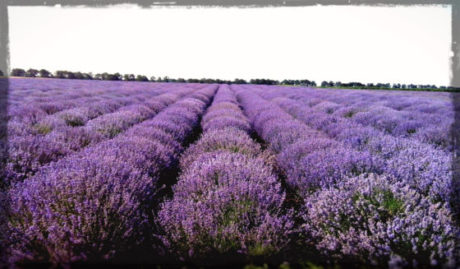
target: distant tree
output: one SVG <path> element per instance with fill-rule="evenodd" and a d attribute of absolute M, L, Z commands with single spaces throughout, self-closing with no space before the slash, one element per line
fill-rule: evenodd
<path fill-rule="evenodd" d="M 237 79 L 234 79 L 233 83 L 236 84 L 247 84 L 247 82 L 243 79 L 235 78 Z"/>
<path fill-rule="evenodd" d="M 79 76 L 82 76 L 78 74 L 78 73 L 82 74 L 80 72 L 76 72 L 76 73 L 68 71 L 61 70 L 57 70 L 55 73 L 55 77 L 57 78 L 64 79 L 75 79 Z"/>
<path fill-rule="evenodd" d="M 164 76 L 163 81 L 164 82 L 169 82 L 170 80 L 168 76 Z"/>
<path fill-rule="evenodd" d="M 110 75 L 111 74 L 109 74 L 106 72 L 105 72 L 101 74 L 101 79 L 104 80 L 108 80 Z"/>
<path fill-rule="evenodd" d="M 177 82 L 181 83 L 185 83 L 186 81 L 186 80 L 182 78 L 178 78 L 177 81 Z"/>
<path fill-rule="evenodd" d="M 38 75 L 39 71 L 35 69 L 28 69 L 25 74 L 26 77 L 36 77 Z"/>
<path fill-rule="evenodd" d="M 150 79 L 150 81 L 155 82 L 156 81 L 156 77 L 155 76 L 151 76 Z"/>
<path fill-rule="evenodd" d="M 311 86 L 316 86 L 316 83 L 314 81 L 306 80 L 301 80 L 299 81 L 299 80 L 295 82 L 299 84 L 296 85 Z"/>
<path fill-rule="evenodd" d="M 80 72 L 76 72 L 72 73 L 74 74 L 74 79 L 84 79 L 84 74 Z"/>
<path fill-rule="evenodd" d="M 122 78 L 121 74 L 117 72 L 118 73 L 113 74 L 111 78 L 113 78 L 110 80 L 122 80 Z"/>
<path fill-rule="evenodd" d="M 351 82 L 349 83 L 342 83 L 342 86 L 349 87 L 360 88 L 364 88 L 365 86 L 365 85 L 359 82 Z"/>
<path fill-rule="evenodd" d="M 251 79 L 250 82 L 252 84 L 269 85 L 275 85 L 279 84 L 279 81 L 275 80 L 265 79 Z"/>
<path fill-rule="evenodd" d="M 56 71 L 55 72 L 55 77 L 58 78 L 62 79 L 66 78 L 65 76 L 65 72 L 67 71 L 58 70 Z"/>
<path fill-rule="evenodd" d="M 110 74 L 105 72 L 101 74 L 101 79 L 104 80 L 108 80 L 115 81 L 122 80 L 122 77 L 120 73 Z"/>
<path fill-rule="evenodd" d="M 1 69 L 0 71 L 0 77 L 3 77 L 4 75 L 3 71 Z"/>
<path fill-rule="evenodd" d="M 206 84 L 210 83 L 214 83 L 215 82 L 211 79 L 205 78 L 201 78 L 200 81 L 200 83 L 206 83 Z"/>
<path fill-rule="evenodd" d="M 50 71 L 44 69 L 40 69 L 39 72 L 39 76 L 43 78 L 50 78 L 52 76 L 51 72 L 48 72 Z"/>
<path fill-rule="evenodd" d="M 134 81 L 135 79 L 135 75 L 133 74 L 126 74 L 123 76 L 123 80 L 128 81 Z"/>
<path fill-rule="evenodd" d="M 67 71 L 65 73 L 65 78 L 70 79 L 77 79 L 77 74 L 73 72 Z"/>
<path fill-rule="evenodd" d="M 325 81 L 324 80 L 321 84 L 321 87 L 334 87 L 334 82 L 330 81 L 329 82 Z"/>
<path fill-rule="evenodd" d="M 80 72 L 75 72 L 67 71 L 66 74 L 66 78 L 71 79 L 83 79 L 83 74 Z"/>
<path fill-rule="evenodd" d="M 102 74 L 98 73 L 97 72 L 94 76 L 94 79 L 98 80 L 102 80 Z"/>
<path fill-rule="evenodd" d="M 137 75 L 136 77 L 136 81 L 149 81 L 149 80 L 146 76 L 142 75 Z"/>
<path fill-rule="evenodd" d="M 426 84 L 427 85 L 421 84 L 423 85 L 418 85 L 417 88 L 423 89 L 427 89 L 431 88 L 435 89 L 437 88 L 436 85 L 432 85 Z"/>
<path fill-rule="evenodd" d="M 14 68 L 16 69 L 12 69 L 11 74 L 11 76 L 24 77 L 26 72 L 24 69 L 18 68 Z"/>
<path fill-rule="evenodd" d="M 199 83 L 199 80 L 198 79 L 190 78 L 186 80 L 188 81 L 186 82 L 191 83 Z"/>
<path fill-rule="evenodd" d="M 92 73 L 83 73 L 83 79 L 88 80 L 92 80 L 93 78 L 93 77 Z"/>

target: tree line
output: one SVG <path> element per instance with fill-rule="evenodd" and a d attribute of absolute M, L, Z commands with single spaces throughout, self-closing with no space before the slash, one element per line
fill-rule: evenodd
<path fill-rule="evenodd" d="M 112 73 L 96 73 L 98 74 L 59 70 L 53 73 L 44 69 L 30 69 L 26 70 L 19 68 L 14 68 L 9 75 L 19 77 L 72 79 L 95 80 L 126 81 L 174 82 L 179 83 L 206 83 L 213 84 L 217 83 L 222 84 L 248 84 L 271 85 L 279 85 L 300 86 L 317 87 L 316 81 L 305 80 L 294 80 L 286 79 L 281 81 L 269 79 L 251 79 L 247 81 L 243 79 L 226 80 L 206 78 L 197 79 L 193 78 L 183 79 L 185 78 L 169 78 L 168 76 L 160 77 L 151 76 L 150 78 L 143 75 Z M 420 89 L 427 90 L 460 90 L 460 87 L 451 87 L 421 84 L 419 85 L 411 84 L 369 83 L 365 84 L 358 82 L 354 82 L 344 83 L 339 81 L 335 82 L 331 81 L 323 81 L 319 86 L 323 88 L 341 88 L 364 89 L 403 89 L 415 90 Z M 5 75 L 0 69 L 0 77 Z"/>
<path fill-rule="evenodd" d="M 75 79 L 92 80 L 128 81 L 172 82 L 185 83 L 216 83 L 239 84 L 249 83 L 243 79 L 227 80 L 203 78 L 199 79 L 189 78 L 190 79 L 178 78 L 169 78 L 168 76 L 160 77 L 151 76 L 150 78 L 144 75 L 143 75 L 112 73 L 95 73 L 97 74 L 90 73 L 76 72 L 60 70 L 52 73 L 44 69 L 36 70 L 38 69 L 30 69 L 26 70 L 19 68 L 14 68 L 9 75 L 19 77 L 44 78 Z"/>
<path fill-rule="evenodd" d="M 365 84 L 358 82 L 343 83 L 341 82 L 324 81 L 321 83 L 321 87 L 326 88 L 343 88 L 366 89 L 452 89 L 456 90 L 460 89 L 460 88 L 456 87 L 437 86 L 430 84 L 404 84 L 396 83 L 392 84 L 388 83 L 369 83 Z"/>
<path fill-rule="evenodd" d="M 126 74 L 114 73 L 97 73 L 97 74 L 77 72 L 59 70 L 53 73 L 50 72 L 44 69 L 36 70 L 38 69 L 30 69 L 26 70 L 19 68 L 14 68 L 9 75 L 17 77 L 48 78 L 71 79 L 98 80 L 125 81 L 140 81 L 163 82 L 192 83 L 207 83 L 212 84 L 216 83 L 223 84 L 221 83 L 232 84 L 248 84 L 271 85 L 293 85 L 312 86 L 316 86 L 315 81 L 305 80 L 285 80 L 281 81 L 269 79 L 252 79 L 248 81 L 238 78 L 232 80 L 228 80 L 205 78 L 198 79 L 194 78 L 185 79 L 183 78 L 169 78 L 168 76 L 160 77 L 155 77 L 153 76 L 149 78 L 143 75 Z"/>

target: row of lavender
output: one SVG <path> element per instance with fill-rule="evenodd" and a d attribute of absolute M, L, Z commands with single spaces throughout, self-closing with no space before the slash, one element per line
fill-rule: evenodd
<path fill-rule="evenodd" d="M 255 86 L 234 86 L 237 95 L 256 131 L 270 146 L 277 154 L 277 162 L 286 176 L 286 183 L 302 197 L 302 208 L 299 212 L 302 222 L 303 246 L 313 246 L 327 256 L 342 259 L 357 259 L 366 263 L 417 266 L 421 263 L 431 265 L 443 264 L 453 267 L 455 260 L 455 243 L 459 235 L 450 201 L 452 187 L 448 169 L 443 169 L 445 159 L 437 160 L 444 152 L 433 149 L 429 152 L 416 152 L 421 149 L 430 150 L 422 145 L 416 148 L 409 148 L 414 144 L 409 140 L 393 142 L 394 137 L 383 140 L 389 144 L 382 144 L 379 137 L 369 137 L 368 141 L 361 143 L 364 149 L 347 142 L 347 138 L 353 141 L 354 132 L 361 134 L 357 128 L 349 129 L 339 121 L 312 112 L 294 101 L 284 98 L 275 98 L 273 103 L 256 94 L 264 94 Z M 329 134 L 342 131 L 346 132 L 343 141 Z M 380 150 L 370 151 L 365 147 L 370 144 L 380 145 Z M 407 172 L 406 166 L 415 165 L 415 169 Z M 389 155 L 396 155 L 395 159 L 388 159 Z M 319 124 L 311 124 L 316 119 Z M 288 113 L 292 113 L 297 119 Z M 330 132 L 326 131 L 329 126 Z"/>
<path fill-rule="evenodd" d="M 127 96 L 131 94 L 137 94 L 144 92 L 156 91 L 159 86 L 153 86 L 141 88 L 137 87 L 130 88 L 115 84 L 99 84 L 77 81 L 65 84 L 57 80 L 28 80 L 14 79 L 10 81 L 8 101 L 8 120 L 18 120 L 27 123 L 35 123 L 48 115 L 67 109 L 77 107 L 82 104 L 87 104 L 91 102 L 106 101 L 113 98 Z"/>
<path fill-rule="evenodd" d="M 41 168 L 36 175 L 22 182 L 14 184 L 8 192 L 10 207 L 8 253 L 11 262 L 24 261 L 49 261 L 56 264 L 66 264 L 77 261 L 92 261 L 111 258 L 116 254 L 140 244 L 152 236 L 152 211 L 157 200 L 155 195 L 159 189 L 158 182 L 162 172 L 175 165 L 179 155 L 183 149 L 182 144 L 198 125 L 200 117 L 214 94 L 216 86 L 209 86 L 193 93 L 189 96 L 169 106 L 151 119 L 135 125 L 115 138 L 93 145 Z M 180 94 L 176 94 L 174 100 L 180 99 Z"/>
<path fill-rule="evenodd" d="M 141 90 L 148 91 L 166 86 L 174 86 L 178 84 L 170 83 L 157 83 L 153 84 L 149 83 L 135 83 L 107 81 L 88 81 L 76 80 L 64 81 L 57 79 L 48 79 L 44 80 L 34 79 L 22 79 L 16 78 L 9 80 L 9 85 L 8 102 L 10 106 L 21 105 L 27 104 L 33 102 L 38 102 L 42 103 L 42 108 L 57 107 L 68 105 L 67 101 L 71 101 L 83 97 L 97 96 L 102 93 L 106 93 L 110 92 L 115 96 L 120 95 L 124 92 L 129 91 L 137 92 Z M 61 99 L 64 104 L 56 104 L 55 99 Z M 187 84 L 188 87 L 193 84 Z"/>
<path fill-rule="evenodd" d="M 282 96 L 300 101 L 306 106 L 311 108 L 310 112 L 323 112 L 335 117 L 348 119 L 353 123 L 372 127 L 384 133 L 397 137 L 406 137 L 444 149 L 451 150 L 450 126 L 452 126 L 455 112 L 453 107 L 452 100 L 448 93 L 407 93 L 394 92 L 386 93 L 362 91 L 332 90 L 324 90 L 320 91 L 307 88 L 295 88 L 285 92 L 285 88 L 267 87 L 263 89 L 265 98 L 274 98 Z"/>
<path fill-rule="evenodd" d="M 452 200 L 453 193 L 452 180 L 452 170 L 451 153 L 436 148 L 432 145 L 421 142 L 415 139 L 391 136 L 373 127 L 357 123 L 352 120 L 312 109 L 301 101 L 285 98 L 283 92 L 277 91 L 277 97 L 271 99 L 283 109 L 310 127 L 324 135 L 364 154 L 372 156 L 375 172 L 388 174 L 406 182 L 423 193 L 430 196 L 436 201 L 452 202 L 452 206 L 458 206 L 457 202 Z"/>
<path fill-rule="evenodd" d="M 200 259 L 220 255 L 226 256 L 239 254 L 252 256 L 276 254 L 288 244 L 293 227 L 292 212 L 287 212 L 283 207 L 285 203 L 285 194 L 273 170 L 273 164 L 269 154 L 261 149 L 260 145 L 251 139 L 249 133 L 251 129 L 248 120 L 239 107 L 234 94 L 226 84 L 219 88 L 211 106 L 201 121 L 203 133 L 199 140 L 187 149 L 181 158 L 180 165 L 182 173 L 173 189 L 173 198 L 162 203 L 157 219 L 164 232 L 160 236 L 170 252 L 184 259 Z"/>
<path fill-rule="evenodd" d="M 305 249 L 315 249 L 339 262 L 349 258 L 367 263 L 397 265 L 442 264 L 454 267 L 455 241 L 459 235 L 452 212 L 454 207 L 449 154 L 445 149 L 406 135 L 400 136 L 380 130 L 377 125 L 355 122 L 345 113 L 335 113 L 350 107 L 339 108 L 339 101 L 322 93 L 304 93 L 300 88 L 290 95 L 274 87 L 220 85 L 215 96 L 216 86 L 188 85 L 184 88 L 168 85 L 166 94 L 160 85 L 147 93 L 140 90 L 115 93 L 101 90 L 86 97 L 75 97 L 76 105 L 49 110 L 27 123 L 17 120 L 34 132 L 18 133 L 17 138 L 32 137 L 37 140 L 26 145 L 38 145 L 38 150 L 16 146 L 8 162 L 15 178 L 9 191 L 8 252 L 11 261 L 49 261 L 66 265 L 75 261 L 93 261 L 112 258 L 125 251 L 147 243 L 155 253 L 164 247 L 172 254 L 185 259 L 210 258 L 216 254 L 271 257 L 295 245 Z M 160 183 L 166 171 L 179 165 L 181 172 L 171 198 L 163 200 Z M 72 143 L 71 149 L 50 158 L 46 156 L 50 146 L 42 141 Z M 46 95 L 56 93 L 58 89 L 50 91 L 45 88 L 27 105 L 51 104 Z M 198 128 L 202 114 L 202 136 L 180 156 L 190 136 Z M 86 141 L 70 134 L 75 129 L 94 134 L 98 139 Z M 117 104 L 112 110 L 96 102 L 108 98 Z M 269 148 L 264 150 L 252 137 L 254 131 Z M 57 122 L 44 132 L 37 132 L 36 128 L 49 122 Z M 289 202 L 291 196 L 300 197 L 295 212 Z M 65 101 L 70 93 L 55 96 L 58 102 Z M 85 111 L 107 109 L 90 117 Z M 281 185 L 281 180 L 285 181 L 289 195 Z M 214 96 L 212 104 L 205 114 L 206 107 Z M 61 115 L 72 114 L 71 121 Z M 330 100 L 321 105 L 320 99 Z M 311 107 L 304 104 L 320 104 Z M 168 178 L 170 184 L 176 179 Z"/>
<path fill-rule="evenodd" d="M 123 105 L 132 104 L 147 97 L 150 94 L 157 94 L 177 88 L 181 86 L 157 84 L 149 85 L 138 84 L 130 85 L 101 82 L 101 84 L 92 82 L 92 83 L 82 81 L 63 83 L 58 80 L 42 81 L 32 80 L 33 84 L 27 80 L 15 80 L 11 80 L 8 98 L 8 112 L 6 120 L 9 122 L 9 135 L 20 135 L 26 132 L 34 133 L 41 132 L 49 132 L 52 126 L 48 126 L 54 121 L 50 115 L 56 114 L 70 126 L 81 124 L 80 116 L 90 118 L 98 116 L 102 113 L 107 113 Z M 187 84 L 187 88 L 196 88 L 198 85 Z M 26 86 L 31 87 L 26 90 L 21 89 Z M 49 89 L 54 89 L 51 94 Z M 13 103 L 14 99 L 19 99 Z M 72 115 L 74 111 L 77 115 Z M 46 97 L 41 96 L 45 93 Z"/>
<path fill-rule="evenodd" d="M 8 113 L 5 115 L 1 115 L 1 120 L 8 123 L 8 136 L 22 135 L 26 133 L 34 133 L 42 131 L 50 131 L 46 128 L 40 128 L 39 122 L 48 116 L 64 110 L 74 108 L 81 105 L 94 104 L 104 107 L 104 101 L 109 108 L 114 105 L 111 101 L 112 98 L 132 95 L 140 92 L 125 89 L 125 90 L 118 92 L 109 87 L 93 87 L 79 88 L 80 84 L 70 83 L 67 85 L 54 81 L 41 81 L 32 80 L 32 84 L 29 80 L 15 80 L 10 80 L 10 84 L 8 96 Z M 91 113 L 100 113 L 100 111 L 96 110 Z M 2 137 L 7 133 L 1 133 Z"/>
<path fill-rule="evenodd" d="M 11 118 L 8 123 L 8 133 L 9 137 L 8 152 L 6 163 L 6 180 L 15 182 L 31 176 L 42 166 L 88 146 L 116 136 L 133 125 L 152 117 L 162 109 L 172 103 L 176 97 L 176 93 L 179 97 L 191 92 L 192 88 L 184 87 L 160 89 L 157 85 L 158 89 L 128 89 L 124 91 L 114 93 L 112 89 L 108 89 L 96 96 L 98 99 L 82 97 L 76 99 L 68 109 L 57 111 L 45 111 L 41 108 L 42 102 L 37 102 L 14 108 L 10 114 Z M 54 101 L 58 104 L 62 101 L 58 98 Z M 71 92 L 62 95 L 75 94 Z"/>

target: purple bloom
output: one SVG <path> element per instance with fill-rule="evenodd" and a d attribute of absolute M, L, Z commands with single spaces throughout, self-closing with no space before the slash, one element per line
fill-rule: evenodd
<path fill-rule="evenodd" d="M 452 266 L 454 262 L 455 246 L 455 241 L 459 231 L 455 224 L 452 213 L 446 206 L 435 202 L 402 182 L 390 183 L 395 181 L 381 176 L 371 175 L 367 177 L 362 176 L 343 181 L 335 186 L 319 190 L 305 199 L 306 213 L 304 217 L 305 224 L 304 229 L 305 233 L 321 252 L 338 258 L 351 257 L 359 259 L 367 263 L 378 263 L 382 265 L 395 262 L 392 257 L 396 255 L 407 263 L 412 263 L 412 258 L 425 265 L 435 262 Z"/>
<path fill-rule="evenodd" d="M 157 183 L 160 173 L 178 159 L 180 147 L 162 143 L 163 138 L 157 139 L 155 131 L 145 136 L 133 136 L 128 133 L 95 145 L 41 168 L 34 177 L 13 185 L 9 192 L 9 200 L 11 207 L 11 216 L 8 224 L 11 237 L 10 245 L 8 250 L 11 262 L 22 261 L 42 261 L 65 265 L 75 261 L 92 261 L 111 258 L 115 255 L 141 243 L 149 234 L 144 233 L 146 226 L 152 224 L 148 218 L 148 211 L 154 201 L 154 196 L 158 189 Z M 189 97 L 170 106 L 151 119 L 136 126 L 137 128 L 155 126 L 155 123 L 181 117 L 174 113 L 178 108 L 188 107 L 190 111 L 196 111 L 195 121 L 191 123 L 188 117 L 181 129 L 191 132 L 198 124 L 199 114 L 203 113 L 207 103 L 200 100 L 206 96 L 210 100 L 216 89 L 211 86 L 198 90 L 199 98 Z M 184 140 L 174 140 L 180 144 Z"/>
<path fill-rule="evenodd" d="M 255 256 L 272 254 L 282 250 L 289 243 L 289 236 L 293 230 L 292 212 L 286 212 L 283 207 L 285 195 L 274 173 L 270 158 L 249 135 L 250 127 L 247 119 L 237 104 L 236 97 L 226 84 L 219 88 L 211 106 L 202 121 L 204 133 L 196 143 L 190 146 L 182 156 L 180 162 L 182 173 L 173 189 L 174 194 L 173 198 L 162 203 L 158 216 L 158 221 L 164 233 L 159 235 L 167 249 L 183 258 L 194 258 L 205 257 L 213 252 L 224 254 L 237 253 Z"/>
<path fill-rule="evenodd" d="M 236 153 L 223 152 L 202 154 L 186 171 L 179 179 L 178 184 L 173 187 L 174 198 L 162 204 L 158 217 L 159 222 L 166 234 L 162 237 L 166 245 L 170 246 L 170 250 L 184 257 L 191 255 L 199 257 L 213 251 L 221 253 L 237 252 L 252 255 L 264 255 L 280 251 L 289 241 L 289 236 L 292 231 L 293 223 L 289 214 L 283 213 L 282 205 L 285 198 L 277 179 L 263 160 Z"/>

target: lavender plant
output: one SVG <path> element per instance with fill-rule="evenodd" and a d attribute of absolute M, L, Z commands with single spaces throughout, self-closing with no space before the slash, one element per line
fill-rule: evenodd
<path fill-rule="evenodd" d="M 351 178 L 332 187 L 322 189 L 306 198 L 305 202 L 304 229 L 313 241 L 318 250 L 328 255 L 341 259 L 348 257 L 359 260 L 363 263 L 384 266 L 411 266 L 415 267 L 444 265 L 448 267 L 453 267 L 455 263 L 455 243 L 459 233 L 458 228 L 453 221 L 452 214 L 445 204 L 433 202 L 429 197 L 419 193 L 417 190 L 402 182 L 396 182 L 383 176 L 370 175 Z"/>
<path fill-rule="evenodd" d="M 148 205 L 154 202 L 153 197 L 159 187 L 156 183 L 160 173 L 174 162 L 178 157 L 177 149 L 159 141 L 153 136 L 140 137 L 131 132 L 129 136 L 123 135 L 96 145 L 44 167 L 33 177 L 21 183 L 15 184 L 9 192 L 11 207 L 8 224 L 11 238 L 9 250 L 12 263 L 24 261 L 43 261 L 55 264 L 67 265 L 76 261 L 95 261 L 107 259 L 136 245 L 144 240 L 146 227 L 151 223 L 146 212 Z M 216 87 L 207 87 L 197 93 L 198 99 L 192 96 L 167 108 L 152 119 L 135 126 L 154 127 L 161 122 L 174 120 L 179 117 L 175 112 L 180 107 L 202 114 L 207 104 L 200 100 L 207 96 L 209 102 Z M 190 132 L 199 123 L 195 121 L 184 121 L 181 129 Z M 178 142 L 182 140 L 172 139 Z"/>
<path fill-rule="evenodd" d="M 173 189 L 174 197 L 163 203 L 157 217 L 163 232 L 160 237 L 169 251 L 178 255 L 183 259 L 207 259 L 215 254 L 226 255 L 242 254 L 252 256 L 270 255 L 282 251 L 287 245 L 293 230 L 292 213 L 286 211 L 283 207 L 285 196 L 280 184 L 259 145 L 248 136 L 249 122 L 239 107 L 234 94 L 227 85 L 221 85 L 211 106 L 203 118 L 202 125 L 204 132 L 200 139 L 186 150 L 180 161 L 182 173 Z"/>
<path fill-rule="evenodd" d="M 145 247 L 148 256 L 168 254 L 186 261 L 199 262 L 228 257 L 249 261 L 285 256 L 294 246 L 298 250 L 294 256 L 309 259 L 312 252 L 328 259 L 325 264 L 351 264 L 395 268 L 439 267 L 458 268 L 460 192 L 455 181 L 452 154 L 459 147 L 450 141 L 459 127 L 452 125 L 456 109 L 449 93 L 362 91 L 250 85 L 218 85 L 65 80 L 11 79 L 8 100 L 8 113 L 0 117 L 8 126 L 0 135 L 0 163 L 5 166 L 0 187 L 0 222 L 3 232 L 0 236 L 0 256 L 6 254 L 10 267 L 19 267 L 28 262 L 45 262 L 55 266 L 70 267 L 75 262 L 104 262 L 136 252 Z"/>

